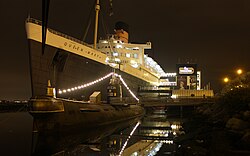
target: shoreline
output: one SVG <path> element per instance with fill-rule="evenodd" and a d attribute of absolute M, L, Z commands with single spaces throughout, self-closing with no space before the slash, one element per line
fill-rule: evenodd
<path fill-rule="evenodd" d="M 204 105 L 196 108 L 191 118 L 188 119 L 183 125 L 185 131 L 184 135 L 178 137 L 175 141 L 179 145 L 179 149 L 176 155 L 180 154 L 195 155 L 193 154 L 204 155 L 250 155 L 250 101 L 250 89 L 245 88 L 229 92 L 228 93 L 217 98 L 215 104 L 208 105 Z"/>

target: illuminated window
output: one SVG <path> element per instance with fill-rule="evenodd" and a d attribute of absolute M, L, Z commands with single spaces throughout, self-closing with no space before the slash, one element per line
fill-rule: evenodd
<path fill-rule="evenodd" d="M 118 56 L 118 54 L 119 53 L 115 52 L 114 51 L 113 56 Z"/>
<path fill-rule="evenodd" d="M 100 43 L 109 43 L 105 40 Z"/>
<path fill-rule="evenodd" d="M 131 55 L 128 53 L 126 53 L 126 57 L 130 58 Z"/>
<path fill-rule="evenodd" d="M 135 53 L 134 56 L 134 58 L 138 58 L 138 54 Z"/>
<path fill-rule="evenodd" d="M 134 47 L 133 50 L 139 50 L 139 47 Z"/>
<path fill-rule="evenodd" d="M 121 60 L 119 58 L 115 58 L 115 62 L 121 62 Z"/>
<path fill-rule="evenodd" d="M 116 48 L 122 48 L 122 45 L 118 44 L 117 43 Z"/>

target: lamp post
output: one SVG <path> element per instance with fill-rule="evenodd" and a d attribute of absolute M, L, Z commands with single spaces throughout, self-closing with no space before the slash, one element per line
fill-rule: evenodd
<path fill-rule="evenodd" d="M 226 83 L 230 82 L 229 81 L 229 78 L 227 77 L 226 77 L 222 80 Z"/>
<path fill-rule="evenodd" d="M 236 71 L 238 75 L 241 75 L 243 73 L 242 69 L 239 69 Z"/>

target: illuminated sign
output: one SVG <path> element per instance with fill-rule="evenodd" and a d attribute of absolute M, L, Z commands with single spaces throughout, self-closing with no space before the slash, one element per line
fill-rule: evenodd
<path fill-rule="evenodd" d="M 194 74 L 194 72 L 195 72 L 193 67 L 179 67 L 179 74 Z"/>

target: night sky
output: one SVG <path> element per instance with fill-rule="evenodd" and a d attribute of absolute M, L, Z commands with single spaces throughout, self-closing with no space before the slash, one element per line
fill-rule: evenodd
<path fill-rule="evenodd" d="M 166 72 L 175 72 L 176 64 L 180 60 L 183 62 L 194 62 L 198 64 L 198 69 L 202 71 L 203 85 L 210 82 L 213 89 L 217 92 L 223 87 L 222 78 L 226 75 L 231 76 L 235 76 L 234 72 L 237 68 L 241 68 L 245 71 L 250 71 L 250 0 L 160 0 L 156 1 L 134 0 L 113 0 L 113 16 L 108 16 L 108 4 L 109 0 L 103 0 L 101 8 L 102 12 L 100 26 L 100 37 L 104 36 L 104 30 L 106 29 L 108 33 L 112 33 L 116 21 L 123 21 L 130 25 L 130 42 L 145 43 L 147 40 L 152 42 L 152 50 L 146 52 L 157 61 Z M 28 51 L 28 47 L 25 29 L 25 21 L 29 14 L 34 18 L 41 19 L 41 0 L 16 0 L 8 1 L 0 1 L 1 36 L 0 37 L 1 46 L 0 59 L 0 99 L 29 99 L 31 95 L 29 72 Z M 86 28 L 90 12 L 93 5 L 93 0 L 51 0 L 48 26 L 53 29 L 77 38 L 81 38 Z M 92 43 L 92 32 L 93 24 L 85 42 Z"/>

